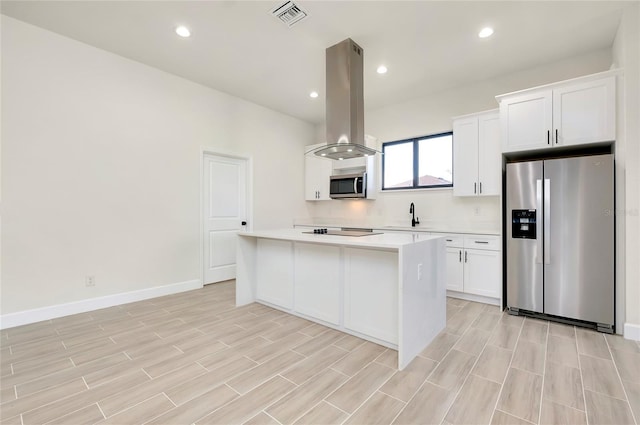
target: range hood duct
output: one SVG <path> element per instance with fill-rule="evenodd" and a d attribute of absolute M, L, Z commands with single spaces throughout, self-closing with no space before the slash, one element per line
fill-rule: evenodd
<path fill-rule="evenodd" d="M 315 150 L 315 155 L 336 160 L 347 159 L 375 155 L 376 150 L 365 146 L 364 121 L 363 70 L 363 49 L 351 39 L 347 39 L 326 49 L 326 135 L 327 145 Z"/>

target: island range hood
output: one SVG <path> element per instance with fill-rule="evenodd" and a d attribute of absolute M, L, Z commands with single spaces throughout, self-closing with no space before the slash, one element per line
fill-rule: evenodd
<path fill-rule="evenodd" d="M 326 145 L 312 151 L 315 155 L 336 160 L 347 159 L 375 155 L 376 150 L 365 146 L 364 121 L 363 74 L 363 49 L 351 39 L 347 39 L 326 49 Z"/>

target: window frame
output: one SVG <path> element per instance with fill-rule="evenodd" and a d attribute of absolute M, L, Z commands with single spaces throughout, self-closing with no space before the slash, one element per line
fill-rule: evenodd
<path fill-rule="evenodd" d="M 453 189 L 454 183 L 454 160 L 453 156 L 454 150 L 454 146 L 453 130 L 439 133 L 417 137 L 394 141 L 386 142 L 382 143 L 382 166 L 381 187 L 382 191 L 396 191 L 424 189 Z M 452 171 L 451 184 L 441 185 L 427 185 L 419 186 L 419 142 L 423 140 L 435 138 L 443 136 L 451 136 L 451 165 Z M 413 143 L 413 182 L 412 186 L 391 188 L 385 188 L 385 153 L 386 147 L 405 143 Z"/>

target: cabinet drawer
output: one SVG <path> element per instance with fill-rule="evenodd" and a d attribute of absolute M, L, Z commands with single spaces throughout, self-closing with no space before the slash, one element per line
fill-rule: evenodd
<path fill-rule="evenodd" d="M 445 239 L 445 245 L 448 247 L 463 247 L 463 235 L 457 234 L 432 233 L 432 235 L 437 236 L 443 236 Z"/>
<path fill-rule="evenodd" d="M 464 235 L 464 248 L 471 249 L 476 249 L 493 250 L 495 251 L 500 250 L 501 245 L 499 236 L 487 235 Z"/>

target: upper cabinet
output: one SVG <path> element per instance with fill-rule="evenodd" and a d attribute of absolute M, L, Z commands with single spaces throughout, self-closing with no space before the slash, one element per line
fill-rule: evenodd
<path fill-rule="evenodd" d="M 329 190 L 330 178 L 332 171 L 332 160 L 325 159 L 311 155 L 305 155 L 305 200 L 311 201 L 330 200 Z M 311 145 L 306 147 L 305 152 L 321 146 L 321 144 L 316 145 Z"/>
<path fill-rule="evenodd" d="M 615 76 L 598 74 L 521 92 L 497 96 L 500 103 L 500 119 L 502 130 L 502 149 L 505 153 L 608 142 L 615 141 Z"/>
<path fill-rule="evenodd" d="M 497 110 L 457 118 L 453 120 L 454 179 L 453 196 L 496 196 L 500 194 L 501 188 L 501 160 L 500 137 L 500 117 Z"/>

